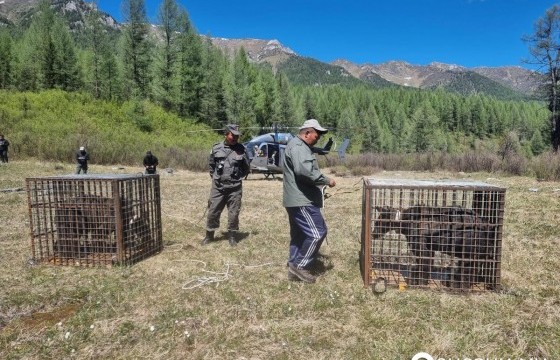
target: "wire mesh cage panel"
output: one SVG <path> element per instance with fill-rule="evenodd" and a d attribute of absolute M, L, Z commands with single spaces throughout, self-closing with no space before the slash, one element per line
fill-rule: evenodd
<path fill-rule="evenodd" d="M 501 257 L 505 189 L 481 182 L 459 181 L 364 179 L 362 209 L 362 228 L 360 260 L 364 285 L 374 287 L 381 282 L 389 286 L 429 288 L 456 291 L 496 291 L 500 289 Z"/>
<path fill-rule="evenodd" d="M 161 220 L 160 175 L 99 175 L 68 175 L 55 177 L 33 178 L 26 178 L 32 252 L 34 261 L 58 265 L 90 266 L 109 265 L 130 265 L 161 251 L 163 247 Z"/>

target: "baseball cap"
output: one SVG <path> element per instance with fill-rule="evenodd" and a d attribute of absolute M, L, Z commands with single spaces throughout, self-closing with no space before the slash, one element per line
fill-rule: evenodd
<path fill-rule="evenodd" d="M 79 149 L 80 151 L 84 151 L 85 149 L 84 145 L 83 147 L 82 145 Z"/>
<path fill-rule="evenodd" d="M 225 126 L 225 131 L 227 132 L 225 133 L 230 132 L 234 135 L 241 135 L 241 133 L 239 130 L 239 126 L 235 124 L 229 124 Z"/>
<path fill-rule="evenodd" d="M 308 121 L 307 119 L 299 129 L 301 130 L 307 128 L 314 128 L 317 132 L 322 133 L 327 133 L 328 131 L 328 129 L 324 128 L 319 124 L 318 120 L 314 119 L 309 119 Z"/>

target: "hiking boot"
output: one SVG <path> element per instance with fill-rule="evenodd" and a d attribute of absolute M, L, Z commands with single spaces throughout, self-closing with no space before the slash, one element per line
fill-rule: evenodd
<path fill-rule="evenodd" d="M 230 245 L 230 246 L 234 247 L 237 246 L 236 233 L 235 231 L 229 231 L 228 234 L 228 241 Z"/>
<path fill-rule="evenodd" d="M 201 242 L 201 245 L 206 245 L 213 241 L 214 241 L 214 231 L 206 231 L 206 234 L 204 238 Z"/>
<path fill-rule="evenodd" d="M 295 276 L 302 281 L 306 282 L 307 283 L 315 283 L 316 279 L 317 278 L 313 275 L 312 275 L 310 271 L 305 269 L 299 269 L 295 266 L 291 264 L 289 264 L 289 272 L 293 275 Z"/>
<path fill-rule="evenodd" d="M 288 280 L 291 281 L 300 281 L 300 280 L 297 276 L 293 274 L 288 270 Z"/>

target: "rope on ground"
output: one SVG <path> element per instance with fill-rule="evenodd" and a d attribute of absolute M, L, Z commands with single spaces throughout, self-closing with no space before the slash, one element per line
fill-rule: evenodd
<path fill-rule="evenodd" d="M 219 283 L 228 280 L 230 276 L 229 272 L 230 268 L 229 264 L 226 264 L 226 271 L 221 273 L 205 270 L 203 269 L 202 271 L 213 275 L 207 276 L 194 277 L 187 281 L 182 287 L 183 290 L 191 290 L 205 285 L 215 283 Z"/>
<path fill-rule="evenodd" d="M 18 188 L 10 188 L 0 189 L 0 192 L 5 193 L 16 192 L 26 192 L 26 190 L 20 187 L 16 187 Z"/>
<path fill-rule="evenodd" d="M 259 267 L 275 265 L 272 261 L 268 263 L 255 265 L 234 264 L 226 263 L 225 266 L 225 271 L 221 272 L 217 272 L 204 269 L 201 271 L 209 275 L 198 276 L 194 276 L 183 284 L 182 287 L 183 290 L 192 290 L 206 285 L 213 284 L 217 285 L 221 282 L 229 280 L 231 276 L 230 270 L 232 266 L 238 266 L 245 269 L 257 268 Z M 201 260 L 190 259 L 186 260 L 187 261 L 197 262 L 198 263 L 203 264 L 203 268 L 206 268 L 207 264 Z"/>
<path fill-rule="evenodd" d="M 178 252 L 182 250 L 183 248 L 183 244 L 172 244 L 170 245 L 165 245 L 166 252 Z"/>

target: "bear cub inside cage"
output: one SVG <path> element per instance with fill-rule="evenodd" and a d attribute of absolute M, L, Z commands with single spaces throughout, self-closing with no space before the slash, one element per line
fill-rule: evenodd
<path fill-rule="evenodd" d="M 159 252 L 163 249 L 161 222 L 161 205 L 159 175 L 93 174 L 86 175 L 66 175 L 26 179 L 29 207 L 29 220 L 31 231 L 33 260 L 56 265 L 92 266 L 107 265 L 130 265 Z"/>
<path fill-rule="evenodd" d="M 373 280 L 383 279 L 389 284 L 404 284 L 414 287 L 425 287 L 472 291 L 498 290 L 500 286 L 501 238 L 503 211 L 503 189 L 492 187 L 482 183 L 427 181 L 389 181 L 367 180 L 364 189 L 364 199 L 369 205 L 363 207 L 366 212 L 363 216 L 370 220 L 369 231 L 363 231 L 362 257 L 368 252 L 369 266 L 364 271 L 366 286 Z"/>

